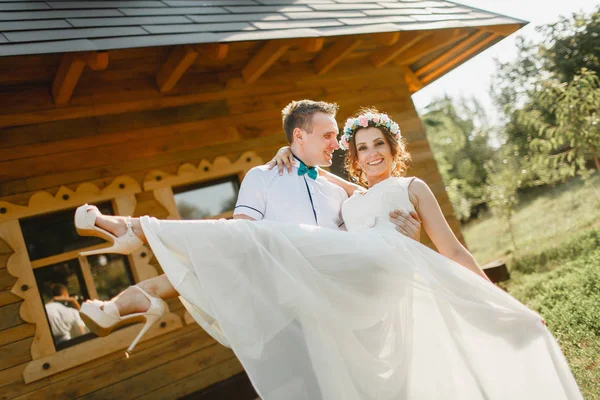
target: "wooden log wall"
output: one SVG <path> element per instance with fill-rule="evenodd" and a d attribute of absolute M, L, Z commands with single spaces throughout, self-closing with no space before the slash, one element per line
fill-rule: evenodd
<path fill-rule="evenodd" d="M 340 106 L 338 120 L 342 127 L 346 118 L 361 106 L 373 106 L 392 115 L 408 140 L 414 163 L 409 173 L 423 179 L 430 185 L 453 229 L 460 237 L 460 231 L 413 103 L 401 69 L 391 63 L 375 69 L 366 51 L 341 62 L 326 73 L 318 75 L 309 63 L 315 56 L 302 49 L 291 48 L 252 84 L 245 83 L 241 70 L 262 43 L 239 43 L 231 46 L 228 56 L 222 61 L 199 57 L 169 93 L 160 94 L 155 77 L 173 48 L 153 48 L 110 51 L 108 68 L 100 70 L 85 69 L 68 103 L 60 106 L 54 104 L 50 89 L 61 61 L 61 55 L 8 57 L 0 60 L 0 199 L 25 206 L 32 193 L 45 190 L 55 194 L 62 185 L 74 190 L 81 182 L 91 182 L 101 187 L 121 175 L 131 176 L 141 184 L 148 173 L 157 169 L 174 174 L 183 162 L 193 163 L 223 155 L 235 161 L 244 151 L 253 150 L 266 161 L 286 142 L 281 127 L 281 109 L 292 100 L 306 98 L 337 102 Z M 11 249 L 0 243 L 0 399 L 73 398 L 177 398 L 194 392 L 243 371 L 232 352 L 218 344 L 194 324 L 140 344 L 132 358 L 127 360 L 118 352 L 29 384 L 23 382 L 22 371 L 31 359 L 30 348 L 35 329 L 20 319 L 18 312 L 21 299 L 9 293 L 14 280 L 4 268 Z M 166 218 L 166 212 L 155 200 L 150 191 L 137 195 L 137 215 L 149 214 Z M 170 301 L 171 310 L 183 316 L 184 311 L 178 300 Z M 333 47 L 333 43 L 325 43 L 325 49 Z"/>

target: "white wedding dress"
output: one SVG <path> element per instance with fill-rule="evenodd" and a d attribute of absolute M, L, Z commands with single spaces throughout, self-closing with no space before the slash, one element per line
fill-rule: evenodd
<path fill-rule="evenodd" d="M 195 320 L 217 340 L 233 349 L 263 400 L 398 400 L 402 399 L 487 400 L 582 399 L 562 352 L 539 316 L 496 286 L 425 246 L 396 232 L 388 217 L 389 211 L 399 208 L 412 209 L 407 190 L 409 178 L 388 178 L 363 194 L 356 193 L 344 203 L 342 211 L 348 232 L 265 221 L 162 221 L 148 217 L 142 217 L 142 227 L 155 256 Z"/>

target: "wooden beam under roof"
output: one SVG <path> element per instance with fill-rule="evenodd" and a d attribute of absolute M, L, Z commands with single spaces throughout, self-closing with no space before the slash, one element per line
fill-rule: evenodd
<path fill-rule="evenodd" d="M 320 37 L 318 38 L 310 38 L 298 39 L 296 42 L 299 47 L 308 52 L 320 52 L 324 44 L 324 38 Z"/>
<path fill-rule="evenodd" d="M 478 31 L 465 39 L 452 48 L 448 51 L 436 57 L 432 60 L 428 62 L 415 71 L 415 75 L 420 76 L 428 71 L 433 69 L 443 64 L 448 63 L 452 59 L 454 55 L 461 53 L 473 45 L 473 44 L 482 39 L 482 37 L 487 35 L 487 32 L 482 31 Z"/>
<path fill-rule="evenodd" d="M 409 90 L 411 94 L 419 90 L 425 85 L 420 81 L 415 73 L 407 66 L 400 67 L 403 74 L 405 82 L 406 82 Z"/>
<path fill-rule="evenodd" d="M 170 91 L 193 63 L 197 57 L 198 53 L 191 45 L 183 45 L 181 46 L 176 46 L 169 55 L 166 62 L 161 67 L 156 76 L 156 81 L 160 92 L 163 93 Z"/>
<path fill-rule="evenodd" d="M 401 36 L 400 32 L 384 32 L 382 33 L 378 33 L 370 35 L 373 40 L 378 43 L 385 46 L 390 46 L 395 44 L 399 40 Z"/>
<path fill-rule="evenodd" d="M 486 38 L 469 48 L 464 51 L 453 58 L 445 64 L 429 72 L 420 79 L 426 84 L 432 81 L 444 73 L 448 71 L 461 63 L 475 54 L 476 54 L 486 48 L 491 43 L 497 40 L 503 36 L 496 33 L 492 33 Z"/>
<path fill-rule="evenodd" d="M 102 52 L 67 53 L 63 55 L 52 86 L 52 93 L 55 104 L 59 105 L 63 105 L 68 103 L 86 65 L 91 69 L 96 71 L 106 69 L 108 65 L 108 52 Z"/>
<path fill-rule="evenodd" d="M 275 62 L 290 48 L 292 44 L 290 41 L 280 40 L 271 40 L 264 45 L 247 63 L 242 70 L 242 77 L 246 83 L 253 83 Z"/>
<path fill-rule="evenodd" d="M 459 28 L 454 28 L 435 31 L 422 40 L 419 41 L 396 58 L 395 63 L 399 65 L 409 65 L 418 60 L 436 51 L 467 36 L 469 33 Z"/>
<path fill-rule="evenodd" d="M 383 66 L 394 59 L 420 41 L 426 38 L 429 34 L 424 32 L 414 31 L 408 31 L 406 32 L 402 32 L 396 43 L 388 47 L 373 54 L 371 60 L 374 66 L 378 68 Z"/>
<path fill-rule="evenodd" d="M 327 72 L 341 61 L 347 55 L 353 51 L 362 42 L 357 37 L 344 37 L 338 40 L 329 48 L 320 54 L 314 61 L 314 67 L 317 74 L 321 75 Z"/>
<path fill-rule="evenodd" d="M 217 61 L 225 59 L 229 51 L 229 45 L 221 43 L 211 43 L 209 44 L 199 44 L 194 46 L 195 50 L 200 54 L 202 54 L 213 60 L 217 60 Z"/>
<path fill-rule="evenodd" d="M 495 25 L 483 26 L 477 27 L 481 30 L 496 33 L 506 37 L 513 33 L 519 29 L 524 25 L 520 24 L 503 24 L 501 25 Z"/>
<path fill-rule="evenodd" d="M 157 74 L 156 79 L 159 90 L 162 93 L 168 92 L 173 88 L 183 75 L 195 61 L 200 53 L 214 60 L 221 60 L 225 58 L 228 52 L 229 47 L 225 44 L 204 44 L 202 45 L 184 45 L 176 46 L 171 52 L 166 62 L 161 67 Z"/>

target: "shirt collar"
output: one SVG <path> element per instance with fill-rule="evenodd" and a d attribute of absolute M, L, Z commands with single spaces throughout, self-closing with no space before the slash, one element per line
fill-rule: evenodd
<path fill-rule="evenodd" d="M 314 168 L 316 167 L 310 166 L 306 163 L 304 162 L 292 152 L 293 157 L 298 161 L 302 163 L 308 167 L 309 168 Z M 298 166 L 296 165 L 295 165 L 296 167 Z"/>

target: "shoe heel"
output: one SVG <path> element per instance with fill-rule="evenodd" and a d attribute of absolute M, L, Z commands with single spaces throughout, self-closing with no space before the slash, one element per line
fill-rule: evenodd
<path fill-rule="evenodd" d="M 161 316 L 154 315 L 146 316 L 146 321 L 143 327 L 134 340 L 125 352 L 126 358 L 129 358 L 133 350 L 137 344 L 147 331 L 159 320 Z"/>
<path fill-rule="evenodd" d="M 94 255 L 109 253 L 120 253 L 120 246 L 116 246 L 114 245 L 106 248 L 102 248 L 88 251 L 80 252 L 79 255 L 84 257 Z"/>

